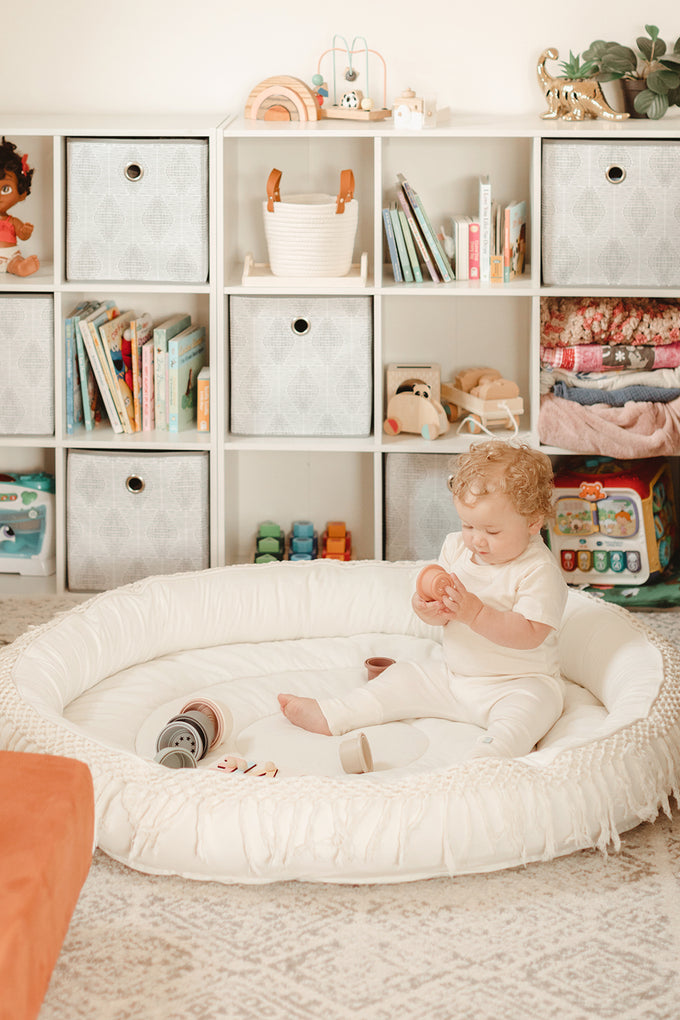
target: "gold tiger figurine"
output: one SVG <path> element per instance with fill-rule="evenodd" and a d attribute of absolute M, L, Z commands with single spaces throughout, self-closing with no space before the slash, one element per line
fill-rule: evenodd
<path fill-rule="evenodd" d="M 537 65 L 538 80 L 548 104 L 548 111 L 540 115 L 544 119 L 584 120 L 600 117 L 610 120 L 623 120 L 629 117 L 628 113 L 615 111 L 609 105 L 604 97 L 599 83 L 591 79 L 573 80 L 553 77 L 545 70 L 546 59 L 557 60 L 559 56 L 557 49 L 549 48 L 542 52 Z"/>

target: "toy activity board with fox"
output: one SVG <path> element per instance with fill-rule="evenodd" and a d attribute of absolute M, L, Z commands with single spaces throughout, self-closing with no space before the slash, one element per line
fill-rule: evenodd
<path fill-rule="evenodd" d="M 605 457 L 574 458 L 555 474 L 556 514 L 549 532 L 549 543 L 559 562 L 566 581 L 572 584 L 589 584 L 640 585 L 658 576 L 669 567 L 677 546 L 677 531 L 673 485 L 669 461 L 663 458 L 635 461 L 615 461 Z"/>

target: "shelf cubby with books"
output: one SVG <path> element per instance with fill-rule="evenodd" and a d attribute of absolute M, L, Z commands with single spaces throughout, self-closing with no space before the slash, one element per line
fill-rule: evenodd
<path fill-rule="evenodd" d="M 77 273 L 69 270 L 69 216 L 74 197 L 69 194 L 69 142 L 74 139 L 86 139 L 101 147 L 102 159 L 120 139 L 147 152 L 149 160 L 140 167 L 149 203 L 154 200 L 153 152 L 158 146 L 199 143 L 206 155 L 205 234 L 206 257 L 214 274 L 216 242 L 214 142 L 216 125 L 210 117 L 31 117 L 5 116 L 0 125 L 0 133 L 13 142 L 35 172 L 30 193 L 16 210 L 22 219 L 35 225 L 31 239 L 19 243 L 23 255 L 37 254 L 41 264 L 37 272 L 25 277 L 4 274 L 0 279 L 0 298 L 4 295 L 25 298 L 50 296 L 53 310 L 52 340 L 53 364 L 49 370 L 54 419 L 49 434 L 0 434 L 0 470 L 20 474 L 44 471 L 54 476 L 55 499 L 56 571 L 42 576 L 3 572 L 0 556 L 0 590 L 7 593 L 63 592 L 70 586 L 67 574 L 67 489 L 69 453 L 95 450 L 106 455 L 189 452 L 209 459 L 211 473 L 215 468 L 214 433 L 198 433 L 194 426 L 178 432 L 156 430 L 126 434 L 114 432 L 106 417 L 90 432 L 79 422 L 70 430 L 66 391 L 73 383 L 67 370 L 65 320 L 80 302 L 113 301 L 119 310 L 134 309 L 159 320 L 178 310 L 187 310 L 193 322 L 204 323 L 210 363 L 215 326 L 214 278 L 206 272 L 203 281 L 186 283 L 148 279 L 148 274 L 95 272 Z M 86 214 L 94 237 L 99 229 L 120 221 L 120 208 L 99 181 L 92 191 L 95 207 Z M 211 563 L 217 563 L 217 520 L 211 510 Z M 172 215 L 156 221 L 148 220 L 148 235 L 160 236 L 160 224 L 172 221 Z M 177 174 L 188 173 L 178 160 Z M 110 274 L 129 279 L 109 279 Z"/>

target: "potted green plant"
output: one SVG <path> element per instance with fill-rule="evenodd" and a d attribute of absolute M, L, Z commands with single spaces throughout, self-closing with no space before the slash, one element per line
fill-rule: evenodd
<path fill-rule="evenodd" d="M 676 40 L 671 53 L 665 41 L 660 39 L 658 26 L 645 25 L 646 36 L 637 37 L 636 49 L 614 42 L 594 41 L 582 55 L 586 62 L 596 68 L 588 75 L 601 82 L 621 81 L 626 108 L 632 116 L 660 119 L 672 105 L 680 105 L 680 37 Z"/>

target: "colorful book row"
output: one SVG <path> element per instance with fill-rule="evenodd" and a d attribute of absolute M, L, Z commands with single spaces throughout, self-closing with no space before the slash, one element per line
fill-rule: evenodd
<path fill-rule="evenodd" d="M 395 282 L 422 282 L 426 275 L 435 282 L 478 280 L 482 282 L 509 282 L 523 273 L 526 248 L 526 201 L 514 200 L 504 206 L 492 199 L 488 175 L 479 178 L 479 201 L 476 217 L 458 213 L 451 216 L 451 234 L 442 227 L 435 231 L 420 197 L 402 174 L 398 174 L 397 200 L 382 210 L 383 222 Z"/>
<path fill-rule="evenodd" d="M 81 424 L 89 431 L 106 418 L 116 434 L 156 430 L 178 432 L 194 425 L 201 431 L 209 431 L 209 375 L 205 326 L 192 324 L 188 313 L 177 313 L 156 324 L 148 313 L 139 314 L 133 310 L 121 311 L 113 301 L 86 300 L 79 303 L 65 320 L 66 430 L 71 435 Z M 196 420 L 200 405 L 201 421 Z"/>

